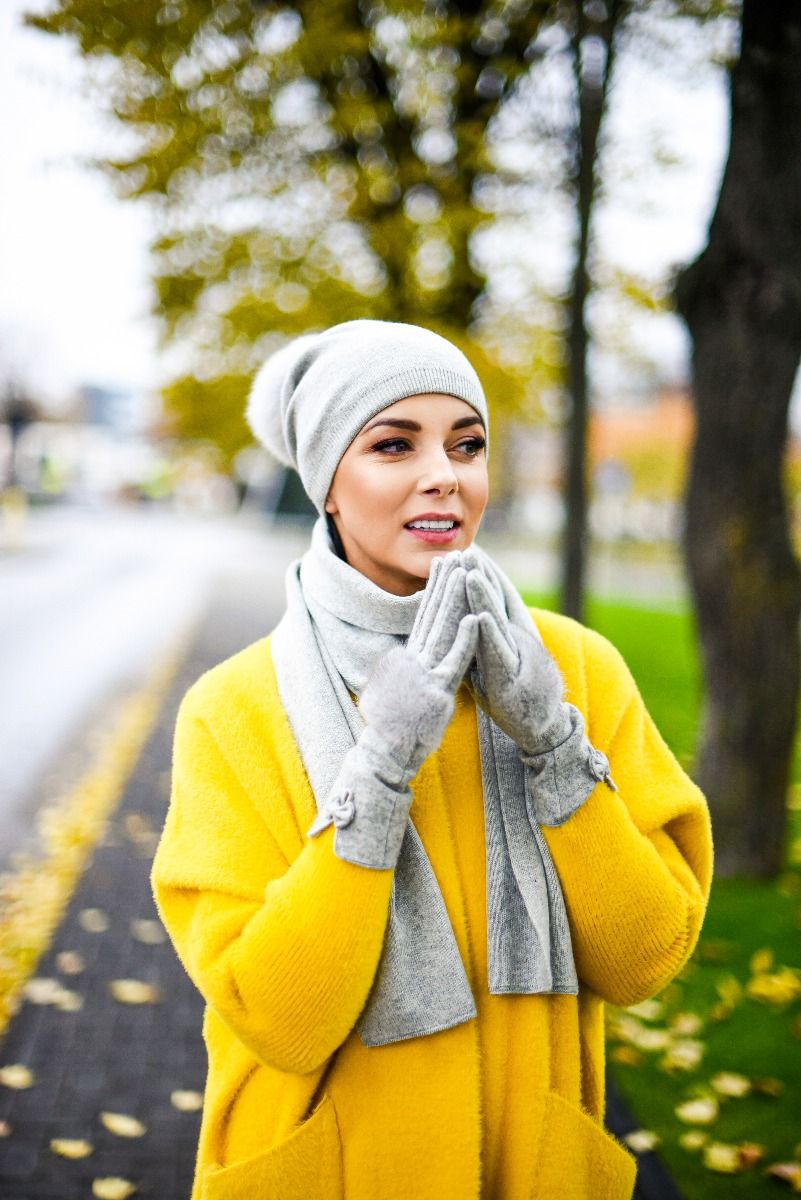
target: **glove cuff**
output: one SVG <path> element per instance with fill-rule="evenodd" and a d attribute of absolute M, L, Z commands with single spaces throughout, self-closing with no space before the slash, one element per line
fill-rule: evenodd
<path fill-rule="evenodd" d="M 569 730 L 560 743 L 548 750 L 533 754 L 520 750 L 520 757 L 526 768 L 526 796 L 530 818 L 542 826 L 559 826 L 578 810 L 598 784 L 603 781 L 613 790 L 617 791 L 606 755 L 592 746 L 586 736 L 583 717 L 579 709 L 568 703 L 563 703 L 561 732 L 569 725 Z"/>
<path fill-rule="evenodd" d="M 413 797 L 408 784 L 414 772 L 402 769 L 386 751 L 372 730 L 365 729 L 354 747 L 348 752 L 325 804 L 308 831 L 309 838 L 316 836 L 331 824 L 335 825 L 334 852 L 339 858 L 361 866 L 379 870 L 395 868 L 398 860 Z"/>

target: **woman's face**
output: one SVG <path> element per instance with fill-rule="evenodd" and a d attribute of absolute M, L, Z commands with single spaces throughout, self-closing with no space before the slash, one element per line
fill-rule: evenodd
<path fill-rule="evenodd" d="M 348 563 L 386 591 L 399 595 L 410 595 L 424 588 L 433 558 L 454 549 L 467 549 L 474 539 L 489 496 L 483 424 L 475 410 L 464 400 L 443 394 L 423 394 L 396 401 L 365 424 L 340 460 L 324 508 L 332 515 L 343 544 Z M 423 520 L 450 519 L 456 523 L 447 531 L 412 529 L 408 523 Z"/>

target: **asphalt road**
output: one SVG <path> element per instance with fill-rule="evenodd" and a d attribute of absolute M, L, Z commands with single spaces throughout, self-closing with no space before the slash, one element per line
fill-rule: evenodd
<path fill-rule="evenodd" d="M 87 511 L 64 509 L 30 515 L 21 549 L 0 554 L 0 861 L 30 839 L 35 809 L 79 774 L 93 730 L 111 715 L 117 702 L 140 686 L 155 662 L 173 644 L 188 637 L 204 614 L 217 584 L 241 591 L 249 611 L 263 612 L 261 633 L 270 630 L 276 604 L 283 599 L 283 576 L 288 562 L 302 552 L 309 537 L 305 529 L 270 530 L 252 517 L 190 517 L 149 508 Z"/>

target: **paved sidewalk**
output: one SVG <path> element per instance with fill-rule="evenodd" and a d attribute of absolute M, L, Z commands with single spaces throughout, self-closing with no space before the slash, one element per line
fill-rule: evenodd
<path fill-rule="evenodd" d="M 173 1091 L 203 1091 L 206 1061 L 201 1035 L 202 1000 L 180 965 L 169 942 L 148 945 L 131 935 L 131 921 L 158 919 L 148 882 L 156 833 L 161 829 L 168 797 L 172 735 L 177 705 L 190 684 L 207 668 L 268 631 L 278 613 L 254 613 L 241 579 L 232 579 L 219 587 L 187 658 L 174 679 L 164 708 L 125 789 L 123 800 L 76 889 L 52 945 L 37 965 L 36 977 L 53 978 L 83 997 L 83 1006 L 78 1012 L 60 1011 L 57 1007 L 24 1002 L 0 1045 L 0 1067 L 20 1063 L 34 1072 L 35 1084 L 21 1091 L 0 1086 L 0 1120 L 11 1126 L 8 1135 L 0 1139 L 0 1195 L 5 1200 L 77 1200 L 92 1196 L 92 1181 L 99 1177 L 123 1177 L 138 1187 L 136 1195 L 157 1200 L 186 1200 L 190 1191 L 200 1118 L 198 1111 L 179 1111 L 170 1100 Z M 110 998 L 109 982 L 132 978 L 157 987 L 163 999 L 160 1003 L 126 1004 Z M 101 1111 L 135 1116 L 148 1127 L 143 1137 L 116 1137 L 100 1123 Z M 95 1146 L 93 1154 L 81 1159 L 62 1158 L 49 1149 L 52 1138 L 83 1139 Z M 59 969 L 59 954 L 76 951 L 86 962 L 85 970 L 72 976 Z M 91 932 L 82 926 L 81 913 L 99 909 L 109 921 L 106 932 Z"/>
<path fill-rule="evenodd" d="M 8 1135 L 0 1138 L 0 1195 L 5 1200 L 81 1200 L 92 1195 L 92 1181 L 101 1177 L 122 1177 L 137 1186 L 136 1196 L 156 1200 L 188 1200 L 200 1119 L 199 1111 L 179 1111 L 170 1100 L 173 1091 L 202 1092 L 207 1061 L 200 1033 L 203 1002 L 177 961 L 169 941 L 151 945 L 132 936 L 131 921 L 157 919 L 148 881 L 155 839 L 162 826 L 168 795 L 172 735 L 177 705 L 190 684 L 207 668 L 267 632 L 281 611 L 255 613 L 245 577 L 231 577 L 220 583 L 188 655 L 172 683 L 164 708 L 131 776 L 122 801 L 75 892 L 51 946 L 38 965 L 35 976 L 54 979 L 83 996 L 83 1008 L 74 1012 L 25 1001 L 0 1044 L 0 1067 L 22 1063 L 34 1073 L 34 1086 L 21 1090 L 0 1086 L 0 1121 L 8 1122 Z M 643 1156 L 637 1195 L 640 1200 L 681 1200 L 654 1155 Z M 124 1004 L 110 997 L 109 982 L 131 978 L 156 987 L 162 998 L 158 1003 Z M 137 1117 L 148 1128 L 142 1137 L 128 1138 L 110 1133 L 99 1120 L 104 1111 Z M 49 1148 L 52 1138 L 82 1139 L 94 1146 L 93 1154 L 79 1160 L 60 1157 Z M 636 1126 L 614 1098 L 610 1106 L 610 1125 L 620 1134 Z M 94 933 L 85 927 L 86 910 L 101 910 L 108 922 L 107 930 Z M 63 953 L 79 953 L 87 966 L 80 974 L 65 974 Z"/>

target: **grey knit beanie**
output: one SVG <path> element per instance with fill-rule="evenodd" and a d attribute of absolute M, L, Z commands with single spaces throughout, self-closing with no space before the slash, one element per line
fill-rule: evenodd
<path fill-rule="evenodd" d="M 298 336 L 266 360 L 254 380 L 245 415 L 256 437 L 277 460 L 297 470 L 307 494 L 321 514 L 339 461 L 364 424 L 385 408 L 402 398 L 432 392 L 457 396 L 472 406 L 481 416 L 488 442 L 488 409 L 478 375 L 462 352 L 445 338 L 425 328 L 404 323 L 362 319 L 337 324 L 320 333 Z"/>

